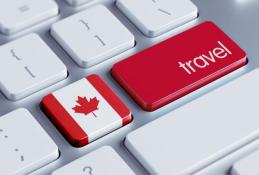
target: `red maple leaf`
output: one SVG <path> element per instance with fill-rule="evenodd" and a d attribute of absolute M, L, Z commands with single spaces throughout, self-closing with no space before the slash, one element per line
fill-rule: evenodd
<path fill-rule="evenodd" d="M 96 117 L 97 117 L 95 113 L 93 112 L 97 110 L 98 110 L 98 106 L 99 102 L 96 97 L 92 98 L 90 98 L 89 102 L 86 97 L 82 97 L 78 96 L 78 100 L 76 102 L 79 104 L 77 105 L 76 106 L 72 108 L 75 112 L 76 113 L 80 113 L 85 115 L 89 115 L 87 114 L 91 113 Z"/>

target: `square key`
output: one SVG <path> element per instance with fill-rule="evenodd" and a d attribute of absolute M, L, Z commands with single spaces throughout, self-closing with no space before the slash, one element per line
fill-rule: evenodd
<path fill-rule="evenodd" d="M 66 78 L 67 76 L 67 69 L 63 62 L 59 58 L 40 37 L 39 35 L 33 33 L 25 36 L 16 40 L 10 42 L 0 47 L 0 89 L 6 97 L 10 100 L 14 101 L 19 100 L 56 83 Z"/>
<path fill-rule="evenodd" d="M 26 29 L 27 28 L 31 27 L 51 18 L 57 16 L 59 12 L 59 8 L 56 2 L 57 1 L 51 0 L 10 0 L 6 1 L 1 1 L 0 10 L 0 32 L 7 35 L 11 35 Z"/>
<path fill-rule="evenodd" d="M 131 122 L 132 119 L 131 112 L 128 108 L 98 75 L 90 75 L 66 87 L 44 97 L 42 101 L 42 107 L 44 111 L 71 144 L 76 147 L 81 147 Z"/>
<path fill-rule="evenodd" d="M 74 15 L 69 17 L 54 24 L 51 28 L 51 34 L 55 39 L 64 49 L 80 67 L 87 68 L 93 66 L 102 62 L 135 46 L 134 36 L 107 8 L 102 5 L 97 5 L 92 7 Z"/>
<path fill-rule="evenodd" d="M 28 110 L 23 108 L 19 108 L 5 115 L 0 117 L 0 156 L 0 166 L 1 164 L 0 173 L 2 175 L 21 175 L 28 174 L 33 171 L 42 167 L 51 162 L 55 160 L 59 157 L 59 151 L 57 146 L 54 142 L 35 119 L 32 115 Z"/>
<path fill-rule="evenodd" d="M 180 26 L 198 17 L 198 8 L 194 5 L 192 1 L 188 0 L 117 0 L 116 5 L 146 36 L 151 37 L 155 37 L 160 35 L 170 30 Z"/>

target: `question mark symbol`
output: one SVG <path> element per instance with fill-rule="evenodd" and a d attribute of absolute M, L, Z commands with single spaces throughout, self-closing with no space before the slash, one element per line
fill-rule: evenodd
<path fill-rule="evenodd" d="M 94 175 L 92 174 L 93 170 L 92 167 L 88 166 L 87 166 L 83 168 L 83 172 L 86 172 L 86 175 Z"/>

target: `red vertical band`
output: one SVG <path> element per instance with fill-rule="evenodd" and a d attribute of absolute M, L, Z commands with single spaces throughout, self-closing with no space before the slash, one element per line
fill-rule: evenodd
<path fill-rule="evenodd" d="M 45 96 L 42 101 L 41 104 L 43 110 L 56 126 L 60 131 L 72 145 L 76 147 L 80 147 L 85 145 L 88 144 L 88 137 L 86 133 L 84 131 L 76 122 L 65 109 L 54 96 L 55 95 L 50 94 L 50 95 Z"/>
<path fill-rule="evenodd" d="M 131 122 L 132 118 L 131 112 L 128 108 L 122 101 L 113 91 L 98 75 L 92 74 L 94 75 L 87 76 L 86 78 L 94 87 L 102 96 L 111 106 L 119 115 L 122 119 L 122 124 L 123 126 Z"/>

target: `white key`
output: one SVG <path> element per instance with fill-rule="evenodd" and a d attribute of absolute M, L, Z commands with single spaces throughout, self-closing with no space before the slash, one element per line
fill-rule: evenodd
<path fill-rule="evenodd" d="M 21 175 L 29 173 L 57 159 L 59 155 L 58 147 L 42 128 L 30 113 L 25 109 L 21 108 L 16 110 L 1 117 L 0 118 L 0 166 L 1 164 L 0 173 L 2 175 Z"/>
<path fill-rule="evenodd" d="M 135 131 L 131 133 L 126 137 L 125 144 L 132 153 L 151 174 L 168 174 L 169 171 L 171 175 L 178 174 L 185 175 L 192 174 L 200 169 L 217 160 L 223 157 L 253 140 L 259 136 L 259 119 L 258 115 L 259 111 L 258 105 L 259 101 L 259 83 L 257 83 L 259 76 L 259 69 L 258 69 L 218 89 L 213 91 L 206 95 L 190 103 Z"/>
<path fill-rule="evenodd" d="M 230 175 L 230 172 L 231 168 L 235 162 L 237 162 L 241 159 L 254 152 L 259 149 L 259 140 L 256 140 L 244 146 L 219 160 L 218 160 L 212 164 L 196 173 L 194 174 L 197 175 Z"/>
<path fill-rule="evenodd" d="M 148 37 L 155 37 L 192 20 L 196 18 L 198 14 L 198 10 L 196 6 L 189 0 L 117 0 L 116 3 L 117 7 Z"/>
<path fill-rule="evenodd" d="M 49 18 L 56 16 L 59 12 L 58 7 L 54 0 L 6 0 L 8 1 L 3 1 L 1 2 L 0 11 L 0 31 L 5 34 L 12 34 L 19 31 L 48 19 Z"/>
<path fill-rule="evenodd" d="M 258 167 L 259 159 L 259 150 L 257 150 L 257 151 L 253 153 L 242 159 L 234 164 L 231 171 L 231 175 L 258 175 L 259 173 L 259 165 Z"/>
<path fill-rule="evenodd" d="M 65 0 L 71 5 L 76 6 L 81 5 L 90 1 L 92 0 Z"/>
<path fill-rule="evenodd" d="M 11 100 L 18 100 L 55 83 L 67 77 L 67 70 L 65 66 L 48 46 L 44 42 L 37 34 L 31 34 L 24 37 L 6 44 L 0 47 L 0 88 L 7 98 Z"/>
<path fill-rule="evenodd" d="M 82 12 L 68 18 L 53 25 L 51 29 L 51 34 L 58 42 L 70 55 L 78 65 L 85 68 L 90 67 L 129 49 L 135 46 L 134 37 L 128 30 L 125 26 L 121 24 L 117 18 L 107 9 L 101 5 L 97 5 Z"/>
<path fill-rule="evenodd" d="M 108 146 L 103 146 L 105 147 L 100 148 L 97 150 L 84 156 L 53 172 L 52 175 L 65 175 L 80 174 L 85 175 L 83 174 L 90 175 L 106 175 L 104 174 L 111 175 L 133 175 L 135 174 L 121 158 L 112 148 Z"/>

